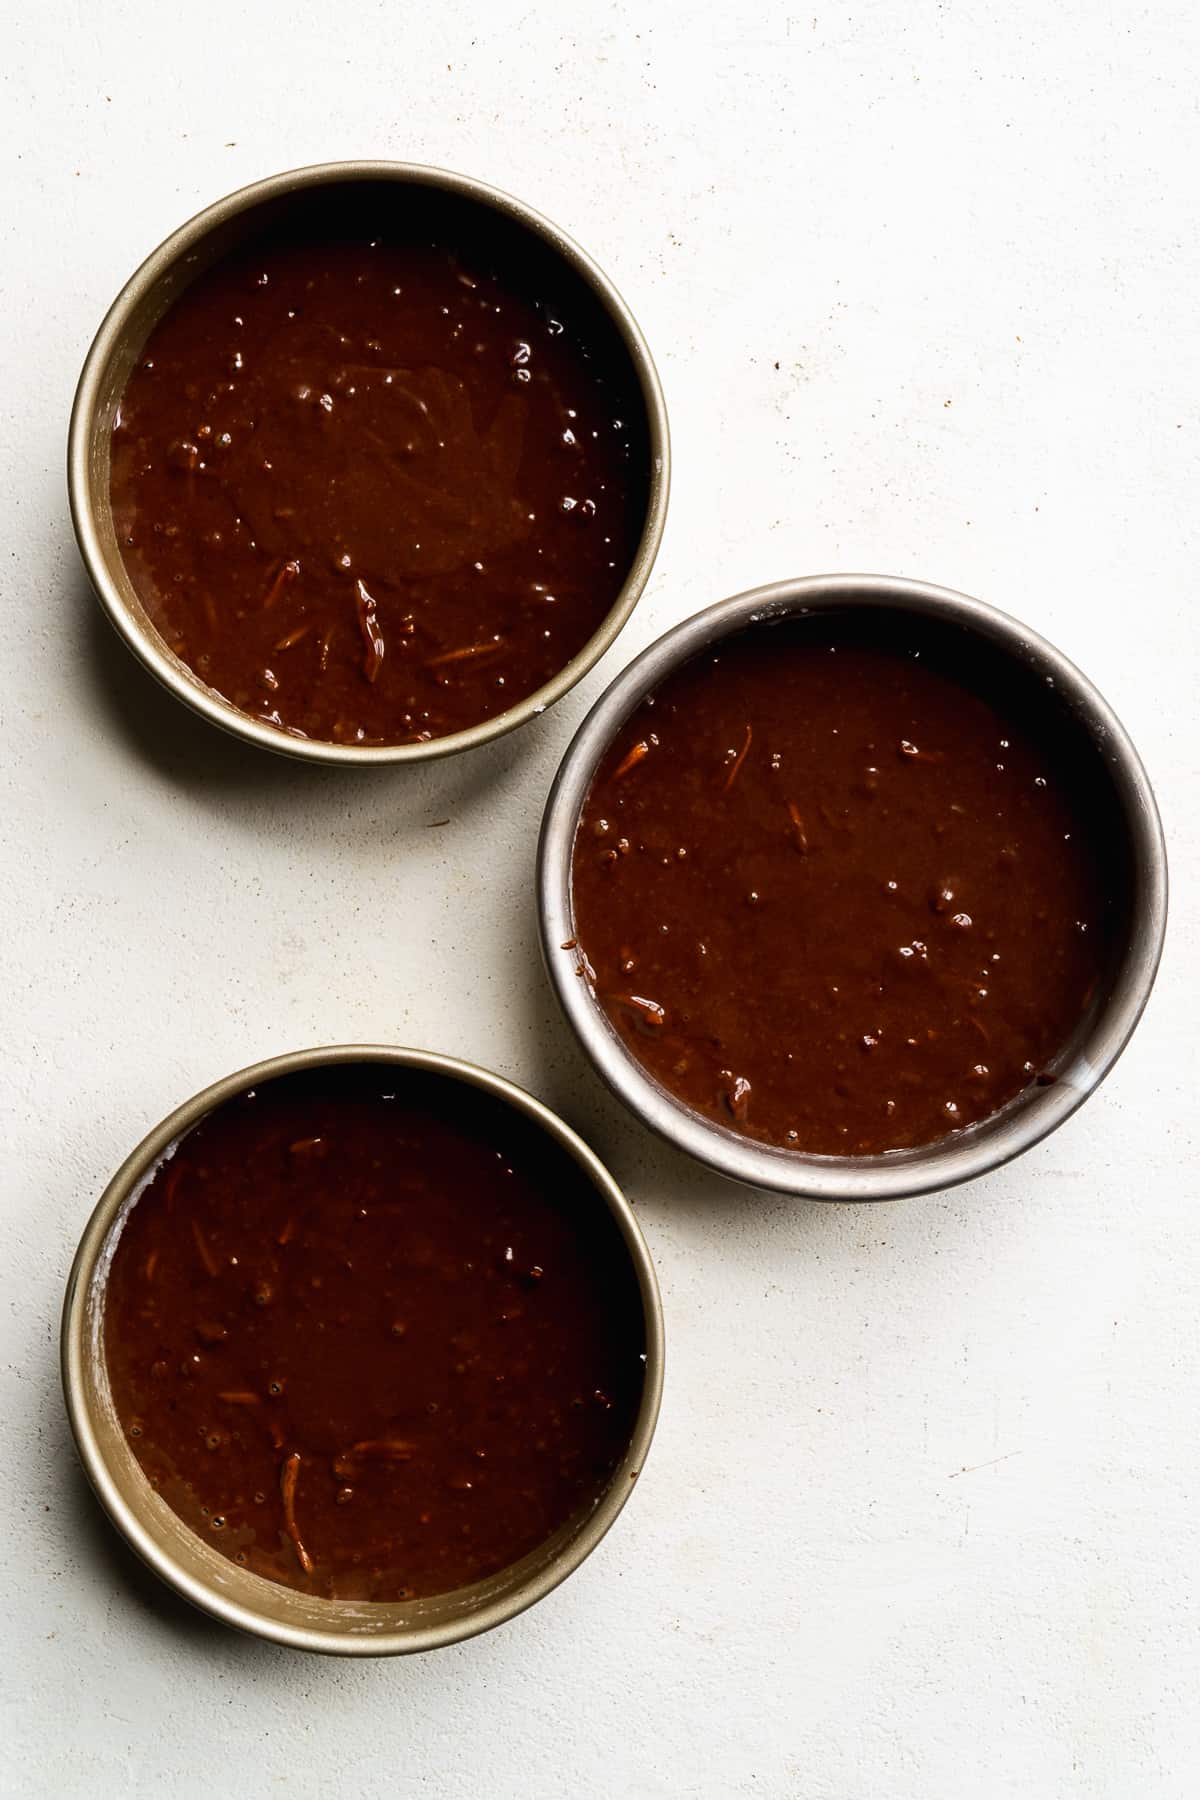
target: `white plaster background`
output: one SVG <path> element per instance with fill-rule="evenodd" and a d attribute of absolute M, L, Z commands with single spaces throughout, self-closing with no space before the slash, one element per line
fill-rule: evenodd
<path fill-rule="evenodd" d="M 860 0 L 854 4 L 372 4 L 3 2 L 0 391 L 2 1198 L 0 1212 L 3 1792 L 16 1795 L 797 1796 L 804 1800 L 958 1800 L 961 1795 L 1138 1800 L 1194 1793 L 1200 1763 L 1198 1195 L 1195 1120 L 1198 247 L 1199 31 L 1190 0 Z M 665 626 L 719 596 L 789 573 L 865 568 L 926 577 L 973 592 L 1025 617 L 1081 663 L 1124 717 L 1155 779 L 1173 853 L 1174 914 L 1161 981 L 1133 1048 L 1084 1113 L 1018 1164 L 952 1195 L 868 1210 L 795 1205 L 732 1188 L 655 1145 L 601 1090 L 564 1035 L 535 956 L 529 879 L 541 798 L 576 722 L 610 676 Z M 57 1310 L 75 1239 L 108 1174 L 152 1122 L 202 1084 L 271 1051 L 350 1038 L 421 1043 L 487 1062 L 559 1106 L 594 1142 L 636 1199 L 663 1281 L 671 1353 L 660 1435 L 635 1499 L 599 1553 L 543 1606 L 498 1633 L 424 1660 L 348 1667 L 243 1641 L 181 1608 L 120 1550 L 77 1475 L 57 1388 Z M 239 749 L 158 693 L 115 643 L 87 595 L 65 513 L 63 439 L 76 371 L 101 312 L 143 253 L 205 202 L 269 171 L 355 153 L 448 164 L 516 191 L 578 236 L 627 294 L 659 361 L 675 431 L 675 487 L 666 541 L 646 599 L 615 649 L 570 701 L 495 750 L 421 773 L 311 771 Z"/>

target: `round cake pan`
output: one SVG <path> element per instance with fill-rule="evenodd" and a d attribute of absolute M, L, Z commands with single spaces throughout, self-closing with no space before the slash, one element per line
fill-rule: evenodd
<path fill-rule="evenodd" d="M 772 584 L 718 603 L 669 631 L 620 674 L 588 714 L 563 759 L 545 809 L 538 854 L 537 889 L 542 950 L 552 986 L 585 1051 L 606 1083 L 654 1131 L 707 1166 L 748 1185 L 811 1199 L 854 1201 L 893 1199 L 946 1187 L 981 1175 L 1027 1150 L 1072 1115 L 1113 1067 L 1141 1016 L 1157 972 L 1167 917 L 1167 866 L 1161 823 L 1146 772 L 1126 732 L 1099 693 L 1065 656 L 1018 621 L 968 596 L 924 583 L 879 575 L 814 576 Z M 730 634 L 787 617 L 829 613 L 868 608 L 937 622 L 1027 681 L 1030 672 L 1053 686 L 1067 715 L 1072 715 L 1095 746 L 1098 776 L 1111 786 L 1114 860 L 1124 858 L 1129 896 L 1122 944 L 1108 983 L 1045 1077 L 988 1118 L 928 1145 L 864 1157 L 805 1154 L 759 1143 L 700 1115 L 675 1099 L 635 1061 L 607 1020 L 579 969 L 572 901 L 572 857 L 577 824 L 599 762 L 619 727 L 674 669 Z"/>
<path fill-rule="evenodd" d="M 664 1349 L 662 1311 L 653 1263 L 630 1205 L 604 1165 L 566 1123 L 524 1090 L 478 1066 L 422 1050 L 373 1046 L 338 1046 L 281 1055 L 228 1076 L 185 1102 L 151 1132 L 116 1172 L 86 1226 L 68 1281 L 62 1324 L 62 1375 L 68 1416 L 85 1472 L 110 1519 L 135 1552 L 180 1596 L 230 1626 L 292 1648 L 354 1656 L 381 1656 L 437 1649 L 502 1624 L 547 1594 L 577 1568 L 604 1537 L 633 1490 L 653 1438 L 662 1392 Z M 646 1363 L 642 1396 L 626 1451 L 596 1503 L 519 1562 L 469 1587 L 426 1599 L 389 1603 L 318 1599 L 257 1576 L 221 1555 L 197 1536 L 156 1494 L 131 1452 L 113 1409 L 102 1345 L 105 1284 L 121 1218 L 172 1144 L 217 1106 L 280 1075 L 357 1062 L 435 1073 L 487 1093 L 531 1121 L 574 1160 L 619 1229 L 640 1294 L 644 1313 Z"/>
<path fill-rule="evenodd" d="M 345 161 L 294 170 L 258 182 L 217 201 L 183 225 L 155 250 L 128 281 L 105 316 L 83 366 L 69 428 L 68 483 L 71 514 L 82 558 L 101 605 L 118 633 L 151 674 L 202 717 L 248 742 L 303 761 L 363 766 L 431 760 L 487 743 L 542 713 L 581 679 L 615 640 L 645 588 L 663 534 L 669 491 L 669 431 L 661 386 L 642 332 L 616 289 L 586 253 L 559 229 L 521 201 L 466 176 L 424 166 L 380 161 Z M 401 210 L 406 189 L 445 195 L 447 203 L 473 202 L 528 232 L 587 289 L 616 334 L 644 403 L 649 462 L 645 519 L 636 552 L 621 591 L 593 636 L 551 680 L 510 708 L 472 727 L 422 742 L 362 746 L 299 738 L 243 713 L 206 684 L 165 644 L 139 599 L 123 563 L 114 528 L 110 495 L 111 435 L 121 396 L 149 334 L 180 293 L 213 263 L 264 228 L 303 208 L 306 197 L 340 186 L 361 190 L 366 184 L 392 190 Z"/>

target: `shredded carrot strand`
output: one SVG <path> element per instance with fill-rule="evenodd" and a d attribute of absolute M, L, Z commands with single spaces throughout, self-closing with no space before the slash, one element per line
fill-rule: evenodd
<path fill-rule="evenodd" d="M 731 768 L 724 784 L 723 791 L 728 793 L 741 769 L 751 744 L 752 738 L 752 726 L 747 723 L 744 743 Z"/>
<path fill-rule="evenodd" d="M 634 994 L 620 996 L 620 1003 L 637 1013 L 644 1024 L 657 1029 L 666 1023 L 666 1010 L 658 1003 L 648 998 Z"/>
<path fill-rule="evenodd" d="M 640 740 L 633 745 L 620 764 L 614 772 L 614 779 L 619 779 L 629 772 L 648 755 L 650 747 L 648 740 Z"/>
<path fill-rule="evenodd" d="M 273 646 L 277 652 L 291 648 L 309 634 L 313 627 L 313 622 L 310 620 L 289 632 Z"/>
<path fill-rule="evenodd" d="M 208 1275 L 214 1278 L 219 1272 L 219 1265 L 215 1259 L 204 1237 L 199 1224 L 196 1220 L 192 1220 L 191 1227 L 193 1237 L 202 1262 Z"/>
<path fill-rule="evenodd" d="M 436 656 L 429 658 L 427 666 L 431 668 L 489 654 L 494 654 L 503 649 L 503 644 L 495 641 L 488 641 L 440 653 Z"/>
<path fill-rule="evenodd" d="M 293 1543 L 302 1570 L 307 1574 L 312 1574 L 314 1564 L 301 1539 L 295 1515 L 295 1502 L 301 1459 L 299 1452 L 292 1452 L 284 1461 L 281 1472 L 281 1491 L 283 1503 L 285 1531 Z"/>
<path fill-rule="evenodd" d="M 356 580 L 358 618 L 366 649 L 363 671 L 368 681 L 373 683 L 377 678 L 385 656 L 385 642 L 376 617 L 376 601 L 360 578 Z"/>
<path fill-rule="evenodd" d="M 809 846 L 803 818 L 794 802 L 788 802 L 788 810 L 796 835 L 796 847 L 802 855 L 807 853 Z"/>
<path fill-rule="evenodd" d="M 300 573 L 300 563 L 296 558 L 285 561 L 275 577 L 262 602 L 262 610 L 270 609 L 280 597 L 283 591 Z"/>
<path fill-rule="evenodd" d="M 415 1445 L 407 1440 L 393 1439 L 376 1439 L 360 1441 L 334 1459 L 332 1466 L 334 1474 L 344 1479 L 352 1479 L 361 1473 L 362 1462 L 382 1462 L 393 1463 L 410 1461 L 415 1451 Z"/>

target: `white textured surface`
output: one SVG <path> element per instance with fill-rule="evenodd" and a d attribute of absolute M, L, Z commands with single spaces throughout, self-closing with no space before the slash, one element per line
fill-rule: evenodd
<path fill-rule="evenodd" d="M 4 377 L 0 392 L 3 624 L 0 992 L 5 1000 L 1 1217 L 4 1793 L 35 1795 L 803 1796 L 803 1800 L 958 1800 L 962 1796 L 1155 1800 L 1192 1793 L 1200 1761 L 1196 1392 L 1200 1234 L 1195 1156 L 1197 384 L 1197 28 L 1191 0 L 1144 7 L 1088 0 L 860 0 L 856 5 L 443 3 L 2 4 Z M 1174 918 L 1161 982 L 1132 1050 L 1082 1115 L 1019 1164 L 955 1194 L 870 1211 L 782 1204 L 721 1184 L 649 1142 L 583 1068 L 554 1011 L 535 954 L 529 878 L 541 797 L 581 710 L 636 648 L 700 603 L 783 574 L 862 567 L 933 578 L 1015 610 L 1079 660 L 1124 717 L 1156 781 L 1173 853 Z M 180 1608 L 121 1552 L 75 1471 L 56 1380 L 57 1308 L 75 1239 L 107 1175 L 152 1121 L 209 1079 L 277 1049 L 354 1037 L 418 1042 L 488 1062 L 560 1106 L 593 1140 L 636 1199 L 663 1278 L 671 1356 L 660 1436 L 633 1504 L 592 1562 L 535 1612 L 481 1641 L 410 1663 L 344 1667 L 244 1642 Z M 674 423 L 676 483 L 666 542 L 646 600 L 604 666 L 540 726 L 456 766 L 357 778 L 288 766 L 225 741 L 153 689 L 109 636 L 87 594 L 70 537 L 61 472 L 68 403 L 90 332 L 131 267 L 175 224 L 220 193 L 276 169 L 355 153 L 445 163 L 515 190 L 579 237 L 626 292 L 658 358 Z"/>

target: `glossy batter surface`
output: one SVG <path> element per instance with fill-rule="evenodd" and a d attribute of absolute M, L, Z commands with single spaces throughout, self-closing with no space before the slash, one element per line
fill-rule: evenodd
<path fill-rule="evenodd" d="M 341 743 L 381 744 L 438 737 L 499 714 L 545 683 L 585 645 L 611 608 L 630 568 L 644 521 L 649 479 L 644 410 L 623 348 L 589 296 L 527 235 L 476 208 L 367 199 L 322 205 L 304 223 L 253 242 L 200 275 L 158 323 L 124 392 L 112 441 L 111 493 L 118 543 L 136 591 L 165 642 L 209 685 L 242 710 L 294 734 Z"/>
<path fill-rule="evenodd" d="M 809 1153 L 871 1154 L 929 1142 L 990 1115 L 1041 1074 L 1083 1016 L 1120 922 L 1123 873 L 1103 847 L 1104 770 L 1044 691 L 1002 692 L 966 642 L 872 616 L 836 626 L 826 619 L 762 626 L 725 642 L 671 676 L 622 728 L 599 768 L 579 826 L 572 865 L 577 952 L 611 1023 L 646 1070 L 688 1106 L 747 1136 Z"/>
<path fill-rule="evenodd" d="M 221 1107 L 184 1138 L 131 1209 L 115 1250 L 104 1306 L 105 1351 L 116 1411 L 143 1471 L 173 1509 L 217 1550 L 268 1578 L 317 1595 L 390 1601 L 445 1592 L 511 1564 L 596 1499 L 627 1445 L 643 1386 L 644 1325 L 639 1293 L 615 1225 L 570 1159 L 517 1114 L 460 1084 L 399 1069 L 366 1066 L 281 1079 Z"/>

